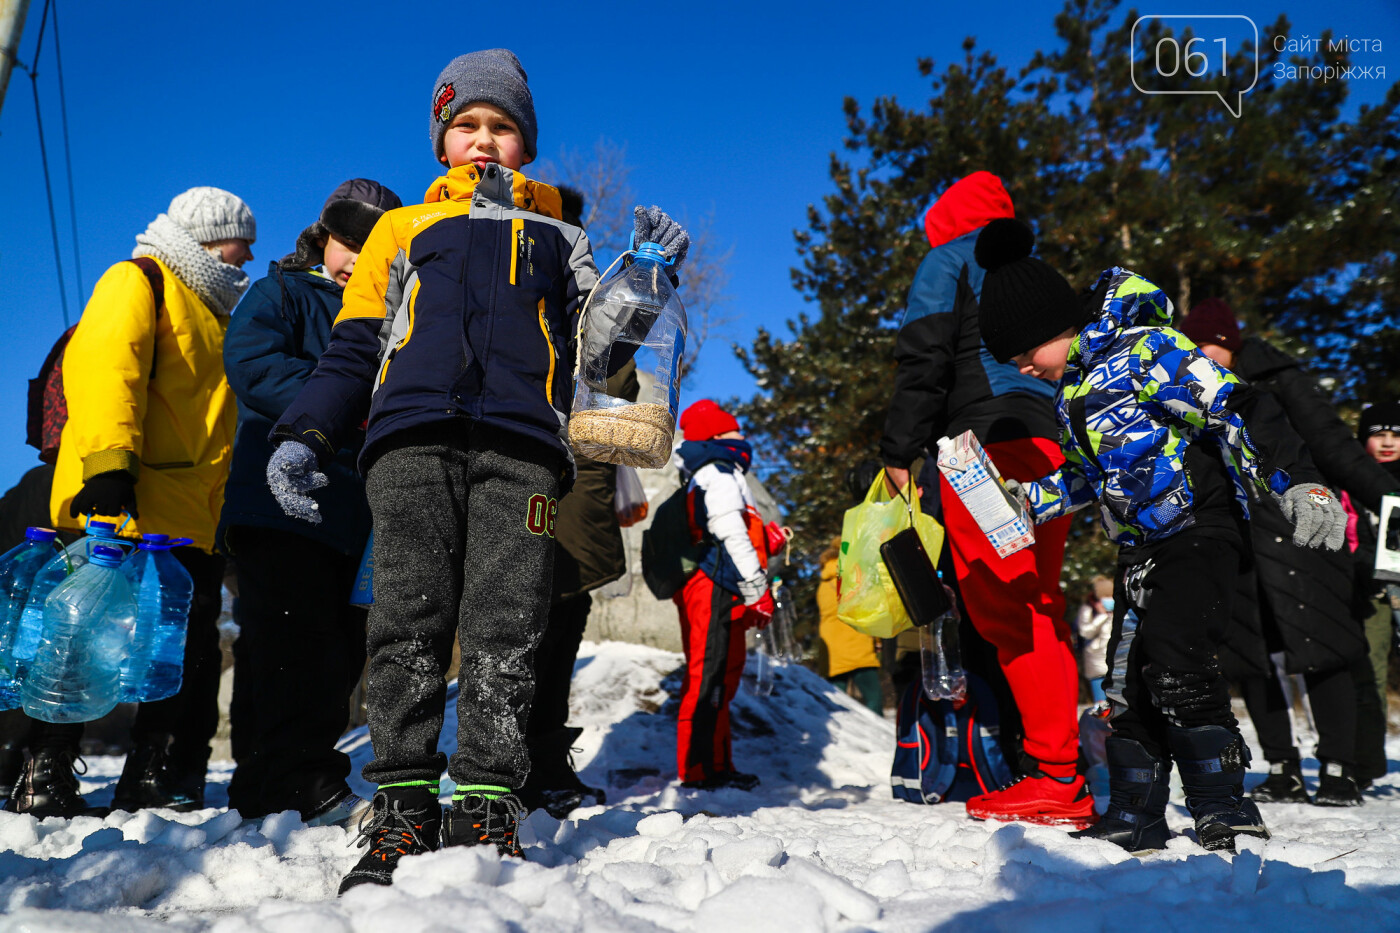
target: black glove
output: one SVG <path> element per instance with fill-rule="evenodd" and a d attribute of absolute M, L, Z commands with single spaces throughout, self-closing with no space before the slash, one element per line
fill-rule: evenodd
<path fill-rule="evenodd" d="M 69 511 L 70 517 L 75 518 L 92 513 L 105 516 L 117 516 L 126 511 L 133 519 L 138 518 L 135 491 L 136 480 L 122 469 L 98 474 L 87 481 L 73 500 Z"/>

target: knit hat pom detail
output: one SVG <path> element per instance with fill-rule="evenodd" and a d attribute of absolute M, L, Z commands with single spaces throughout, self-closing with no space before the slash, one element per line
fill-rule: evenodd
<path fill-rule="evenodd" d="M 977 238 L 974 255 L 979 266 L 988 271 L 996 270 L 1016 261 L 1030 256 L 1035 243 L 1035 235 L 1027 225 L 1013 218 L 998 218 L 987 224 Z"/>

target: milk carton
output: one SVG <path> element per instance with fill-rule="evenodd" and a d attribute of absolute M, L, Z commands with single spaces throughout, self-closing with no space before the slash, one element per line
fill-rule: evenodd
<path fill-rule="evenodd" d="M 938 441 L 937 463 L 942 475 L 956 493 L 1001 557 L 1006 557 L 1034 543 L 1033 522 L 1021 504 L 1006 491 L 998 471 L 970 429 L 955 438 L 943 438 Z"/>

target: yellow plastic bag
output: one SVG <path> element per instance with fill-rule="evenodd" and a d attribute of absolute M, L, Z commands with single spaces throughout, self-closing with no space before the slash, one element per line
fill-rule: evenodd
<path fill-rule="evenodd" d="M 943 528 L 935 519 L 922 513 L 912 478 L 901 497 L 889 497 L 885 487 L 885 474 L 882 470 L 875 478 L 864 501 L 845 512 L 838 565 L 839 585 L 838 618 L 858 631 L 875 637 L 890 638 L 913 626 L 880 553 L 880 545 L 912 524 L 932 562 L 937 563 L 944 537 Z"/>

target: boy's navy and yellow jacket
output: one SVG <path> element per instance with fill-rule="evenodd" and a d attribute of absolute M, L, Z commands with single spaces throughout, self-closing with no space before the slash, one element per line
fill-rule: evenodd
<path fill-rule="evenodd" d="M 430 186 L 423 204 L 390 210 L 380 218 L 360 253 L 328 346 L 310 380 L 273 429 L 272 436 L 305 442 L 327 464 L 364 423 L 367 432 L 358 465 L 365 471 L 393 437 L 405 431 L 463 418 L 500 427 L 553 446 L 565 460 L 571 460 L 565 431 L 572 400 L 572 340 L 580 302 L 599 280 L 584 230 L 563 221 L 558 190 L 493 163 L 480 173 L 475 165 L 456 166 Z"/>
<path fill-rule="evenodd" d="M 1229 502 L 1231 496 L 1247 518 L 1250 485 L 1261 495 L 1279 495 L 1296 482 L 1323 482 L 1301 443 L 1267 393 L 1255 390 L 1199 352 L 1188 338 L 1170 327 L 1173 305 L 1159 287 L 1129 271 L 1116 267 L 1103 272 L 1089 301 L 1100 303 L 1099 313 L 1073 341 L 1055 404 L 1066 461 L 1060 469 L 1027 488 L 1029 500 L 1037 524 L 1097 501 L 1105 530 L 1114 542 L 1127 547 L 1159 541 L 1202 523 L 1232 523 Z"/>

